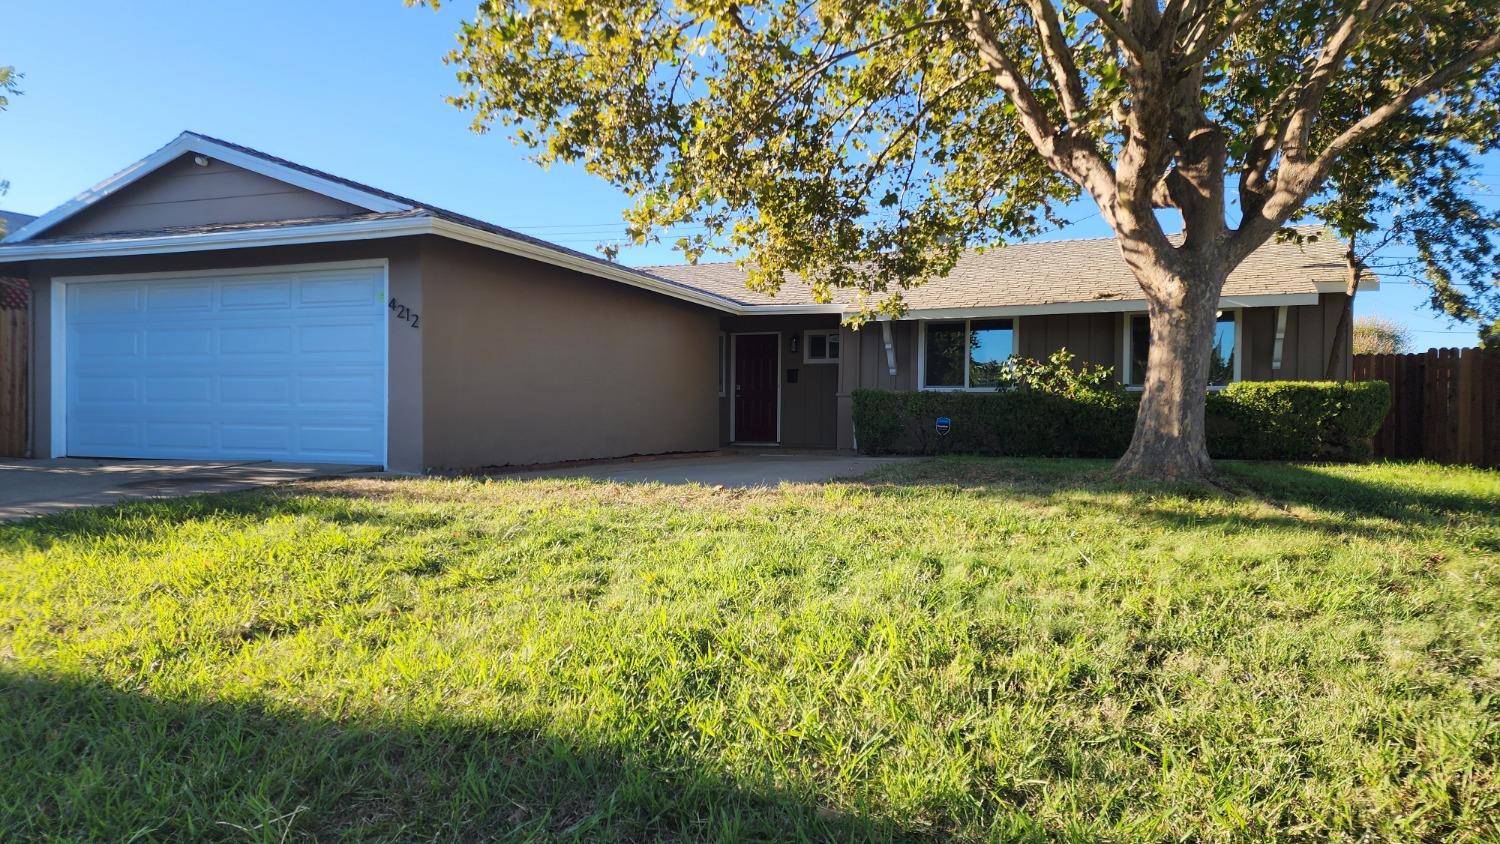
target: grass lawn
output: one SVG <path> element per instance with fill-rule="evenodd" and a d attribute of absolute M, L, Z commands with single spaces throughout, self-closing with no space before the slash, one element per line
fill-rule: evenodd
<path fill-rule="evenodd" d="M 1099 462 L 950 460 L 901 464 L 861 482 L 746 491 L 554 481 L 338 481 L 67 514 L 0 528 L 0 839 L 447 840 L 680 840 L 1497 841 L 1500 822 L 1500 474 L 1426 465 L 1344 467 L 1226 464 L 1223 492 L 1147 489 L 1103 482 Z"/>

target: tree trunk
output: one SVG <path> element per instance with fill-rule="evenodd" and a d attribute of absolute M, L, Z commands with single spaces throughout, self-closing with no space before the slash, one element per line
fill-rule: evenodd
<path fill-rule="evenodd" d="M 1338 322 L 1334 332 L 1328 360 L 1325 367 L 1324 379 L 1330 381 L 1341 380 L 1342 369 L 1340 365 L 1346 336 L 1352 348 L 1352 337 L 1349 333 L 1353 315 L 1354 300 L 1357 294 L 1362 265 L 1354 250 L 1354 242 L 1352 238 L 1346 256 L 1346 283 L 1345 298 Z"/>
<path fill-rule="evenodd" d="M 1218 304 L 1225 274 L 1200 266 L 1191 277 L 1163 273 L 1142 283 L 1147 293 L 1151 340 L 1145 383 L 1131 444 L 1114 469 L 1122 477 L 1157 480 L 1194 481 L 1207 479 L 1214 471 L 1206 448 L 1205 407 Z"/>

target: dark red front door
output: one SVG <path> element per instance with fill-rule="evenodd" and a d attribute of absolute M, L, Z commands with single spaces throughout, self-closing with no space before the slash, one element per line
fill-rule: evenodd
<path fill-rule="evenodd" d="M 778 350 L 779 334 L 754 334 L 735 336 L 734 421 L 735 425 L 734 438 L 738 442 L 761 443 L 773 443 L 778 441 Z"/>

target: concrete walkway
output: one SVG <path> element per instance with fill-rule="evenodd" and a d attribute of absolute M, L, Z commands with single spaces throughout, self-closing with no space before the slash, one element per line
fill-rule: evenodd
<path fill-rule="evenodd" d="M 576 477 L 632 483 L 695 484 L 738 488 L 776 486 L 782 483 L 818 483 L 860 476 L 878 467 L 913 459 L 898 457 L 881 458 L 829 453 L 804 453 L 738 451 L 700 456 L 664 457 L 500 474 L 496 477 L 535 478 L 569 478 Z"/>
<path fill-rule="evenodd" d="M 0 522 L 72 509 L 107 505 L 124 501 L 230 491 L 275 484 L 308 477 L 346 474 L 375 468 L 338 465 L 255 462 L 217 462 L 64 458 L 51 460 L 23 460 L 0 457 Z"/>

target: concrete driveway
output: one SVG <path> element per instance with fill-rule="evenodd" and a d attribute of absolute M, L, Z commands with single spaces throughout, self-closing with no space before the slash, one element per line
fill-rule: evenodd
<path fill-rule="evenodd" d="M 131 500 L 229 491 L 275 484 L 308 477 L 346 474 L 379 468 L 336 465 L 257 462 L 218 462 L 84 459 L 24 460 L 0 457 L 0 522 L 79 508 L 100 506 Z"/>
<path fill-rule="evenodd" d="M 631 483 L 696 484 L 737 488 L 777 486 L 781 483 L 819 483 L 859 476 L 881 466 L 913 459 L 900 457 L 879 458 L 829 453 L 800 453 L 744 451 L 679 457 L 665 457 L 506 473 L 504 477 L 531 478 L 559 478 L 576 477 Z"/>

